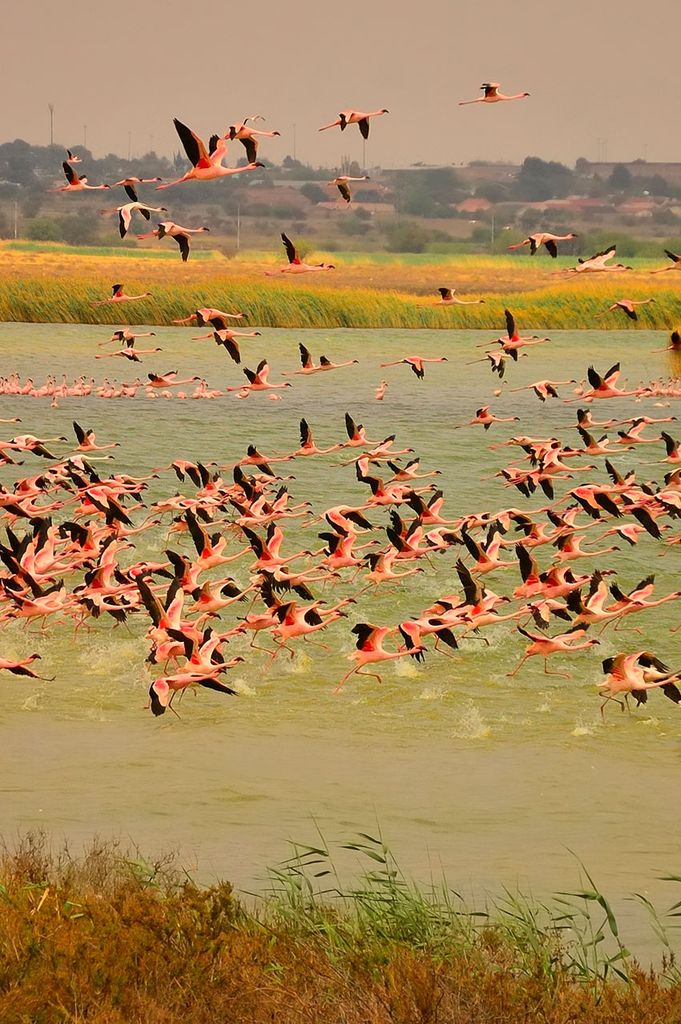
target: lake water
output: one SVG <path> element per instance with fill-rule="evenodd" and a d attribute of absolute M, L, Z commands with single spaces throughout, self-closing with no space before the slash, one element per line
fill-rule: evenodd
<path fill-rule="evenodd" d="M 464 892 L 518 885 L 540 893 L 574 886 L 578 870 L 571 850 L 584 861 L 645 948 L 644 928 L 623 896 L 637 889 L 669 903 L 656 875 L 679 869 L 678 783 L 681 766 L 681 709 L 654 692 L 647 707 L 627 716 L 612 704 L 602 724 L 596 685 L 602 678 L 600 660 L 617 651 L 648 648 L 676 667 L 679 662 L 679 605 L 671 604 L 635 617 L 641 633 L 605 631 L 601 646 L 566 660 L 552 658 L 552 668 L 572 671 L 572 680 L 544 676 L 540 659 L 533 659 L 515 679 L 506 678 L 525 648 L 512 622 L 486 631 L 491 646 L 467 640 L 454 660 L 429 652 L 425 665 L 401 662 L 385 667 L 383 682 L 353 677 L 338 697 L 330 691 L 347 669 L 354 620 L 393 624 L 459 587 L 454 568 L 456 547 L 398 588 L 364 595 L 350 616 L 323 633 L 330 652 L 304 644 L 293 663 L 285 654 L 271 664 L 257 652 L 227 678 L 242 690 L 235 700 L 204 691 L 177 704 L 181 715 L 154 720 L 146 709 L 145 616 L 132 616 L 129 630 L 100 621 L 90 634 L 56 626 L 47 637 L 27 637 L 21 625 L 2 624 L 0 651 L 9 658 L 40 650 L 51 684 L 2 674 L 0 722 L 0 832 L 7 838 L 38 826 L 76 846 L 94 834 L 121 836 L 150 854 L 171 849 L 202 880 L 225 876 L 246 889 L 261 886 L 266 866 L 287 856 L 287 840 L 316 841 L 315 821 L 331 843 L 379 826 L 406 871 L 424 880 L 443 870 L 450 884 Z M 119 440 L 115 468 L 138 475 L 178 458 L 234 463 L 251 440 L 266 454 L 298 448 L 298 419 L 306 416 L 321 447 L 343 440 L 346 409 L 373 439 L 395 432 L 398 446 L 415 448 L 425 469 L 439 468 L 447 517 L 485 508 L 542 507 L 544 496 L 529 501 L 492 476 L 517 450 L 488 446 L 519 432 L 576 443 L 575 404 L 540 403 L 531 393 L 506 391 L 541 378 L 583 377 L 590 362 L 603 371 L 618 359 L 631 383 L 672 373 L 661 333 L 558 332 L 510 369 L 504 395 L 493 397 L 498 381 L 483 364 L 468 366 L 490 335 L 467 332 L 269 331 L 241 342 L 245 366 L 267 355 L 273 374 L 297 368 L 297 342 L 336 361 L 358 357 L 359 365 L 331 374 L 297 378 L 279 403 L 260 395 L 211 401 L 65 399 L 53 410 L 48 401 L 0 396 L 0 417 L 22 416 L 20 427 L 0 426 L 0 434 L 72 435 L 71 420 L 96 429 L 99 441 Z M 204 375 L 217 388 L 242 382 L 240 370 L 210 342 L 191 342 L 192 330 L 157 328 L 157 339 L 142 339 L 165 349 L 140 365 L 92 358 L 109 328 L 0 325 L 0 373 L 88 375 L 129 380 L 150 370 Z M 293 501 L 310 500 L 317 511 L 344 501 L 360 504 L 367 496 L 342 454 L 287 463 Z M 661 595 L 677 587 L 681 552 L 645 536 L 637 546 L 605 557 L 625 590 L 652 570 Z M 637 467 L 640 479 L 662 478 L 662 444 L 623 453 L 614 460 L 620 469 Z M 596 418 L 668 414 L 661 399 L 594 403 Z M 419 382 L 405 365 L 381 371 L 378 362 L 412 353 L 449 357 Z M 457 429 L 482 403 L 522 423 Z M 286 524 L 286 551 L 316 542 L 316 529 Z M 493 590 L 507 594 L 521 581 L 514 567 L 485 578 Z M 166 472 L 149 493 L 151 499 L 193 488 Z M 139 552 L 164 548 L 165 533 L 141 538 Z M 381 376 L 390 382 L 383 404 L 372 397 Z M 21 472 L 38 472 L 40 460 L 28 455 Z M 351 594 L 358 588 L 343 584 L 324 596 Z M 591 548 L 611 523 L 588 533 Z M 12 468 L 0 468 L 0 482 L 13 481 Z M 245 570 L 239 561 L 226 569 L 243 579 Z M 589 479 L 605 479 L 600 458 Z M 228 653 L 246 653 L 246 645 L 236 640 Z M 385 510 L 371 516 L 386 524 Z"/>

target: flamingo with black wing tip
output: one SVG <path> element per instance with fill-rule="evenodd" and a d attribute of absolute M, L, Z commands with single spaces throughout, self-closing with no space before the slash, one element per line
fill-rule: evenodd
<path fill-rule="evenodd" d="M 280 273 L 297 274 L 312 272 L 334 270 L 336 266 L 329 264 L 322 263 L 315 265 L 311 265 L 302 261 L 293 243 L 283 231 L 281 237 L 288 260 L 288 265 L 277 270 L 265 272 L 266 276 L 275 276 Z"/>
<path fill-rule="evenodd" d="M 138 240 L 143 240 L 147 238 L 154 237 L 160 240 L 165 237 L 171 237 L 178 245 L 183 263 L 188 260 L 190 251 L 190 236 L 194 234 L 208 232 L 211 230 L 207 227 L 203 226 L 196 228 L 187 228 L 177 224 L 172 221 L 159 222 L 157 228 L 146 234 L 141 234 L 137 236 Z"/>
<path fill-rule="evenodd" d="M 566 273 L 595 273 L 622 272 L 632 270 L 632 266 L 627 266 L 620 263 L 614 264 L 609 263 L 616 255 L 616 245 L 613 244 L 606 249 L 586 259 L 578 259 L 578 265 L 573 268 L 566 268 Z"/>
<path fill-rule="evenodd" d="M 112 296 L 103 300 L 95 300 L 92 304 L 98 304 L 119 303 L 140 300 L 151 296 L 152 292 L 147 292 L 136 295 L 128 295 L 124 292 L 122 283 L 112 284 Z"/>
<path fill-rule="evenodd" d="M 311 354 L 307 348 L 300 342 L 299 347 L 301 362 L 301 369 L 295 371 L 283 372 L 281 376 L 302 375 L 309 375 L 334 370 L 359 363 L 358 359 L 354 359 L 340 363 L 334 363 L 328 359 L 325 355 L 321 355 L 319 364 L 315 365 Z"/>
<path fill-rule="evenodd" d="M 653 353 L 668 352 L 681 353 L 681 334 L 675 329 L 671 334 L 669 343 L 667 347 L 663 349 L 653 350 Z"/>
<path fill-rule="evenodd" d="M 148 221 L 152 212 L 167 212 L 167 209 L 162 207 L 158 208 L 151 207 L 137 201 L 132 201 L 119 207 L 108 209 L 103 209 L 100 211 L 103 215 L 113 213 L 118 213 L 120 238 L 124 238 L 128 232 L 132 219 L 133 212 L 137 212 Z M 147 236 L 138 236 L 138 238 L 143 237 Z"/>
<path fill-rule="evenodd" d="M 109 190 L 111 186 L 104 184 L 93 186 L 89 185 L 87 176 L 79 176 L 71 166 L 69 162 L 64 161 L 62 165 L 66 179 L 66 185 L 49 190 L 53 192 L 73 192 L 89 190 Z"/>
<path fill-rule="evenodd" d="M 485 303 L 485 299 L 469 300 L 460 299 L 455 295 L 456 289 L 448 287 L 439 287 L 437 290 L 442 298 L 432 303 L 419 304 L 425 306 L 443 306 L 458 305 L 481 304 Z"/>
<path fill-rule="evenodd" d="M 650 272 L 651 274 L 655 274 L 670 271 L 681 270 L 681 256 L 665 249 L 664 251 L 666 256 L 673 262 L 669 265 L 664 267 Z"/>
<path fill-rule="evenodd" d="M 383 645 L 387 636 L 397 631 L 395 627 L 381 627 L 367 623 L 357 623 L 350 631 L 357 637 L 356 650 L 349 655 L 349 659 L 355 662 L 354 667 L 349 670 L 337 685 L 334 692 L 338 693 L 349 677 L 355 674 L 370 675 L 382 682 L 381 676 L 374 672 L 360 672 L 364 666 L 376 664 L 383 661 L 394 660 L 408 656 L 414 656 L 425 649 L 420 646 L 404 647 L 392 652 L 386 651 Z"/>
<path fill-rule="evenodd" d="M 266 131 L 248 127 L 248 121 L 254 122 L 265 119 L 262 115 L 252 115 L 244 118 L 240 124 L 231 125 L 228 130 L 226 136 L 230 141 L 237 140 L 241 142 L 245 149 L 248 162 L 252 164 L 257 160 L 258 137 L 277 137 L 282 134 L 278 131 Z"/>
<path fill-rule="evenodd" d="M 347 175 L 338 176 L 326 184 L 337 187 L 343 200 L 348 204 L 352 201 L 352 195 L 348 186 L 348 182 L 353 181 L 361 181 L 370 180 L 369 175 L 357 176 L 355 177 Z"/>
<path fill-rule="evenodd" d="M 226 168 L 221 164 L 226 154 L 227 146 L 225 139 L 215 135 L 211 136 L 208 150 L 200 137 L 175 117 L 174 125 L 192 166 L 181 178 L 174 181 L 157 185 L 157 191 L 191 180 L 207 181 L 254 170 L 265 165 L 258 162 L 249 163 L 243 166 L 234 168 Z"/>
<path fill-rule="evenodd" d="M 572 232 L 562 236 L 544 232 L 537 232 L 530 235 L 520 243 L 512 244 L 507 247 L 508 250 L 516 250 L 528 245 L 530 246 L 530 254 L 534 256 L 539 248 L 544 245 L 552 258 L 556 258 L 558 254 L 557 242 L 575 239 L 579 236 Z"/>
<path fill-rule="evenodd" d="M 483 96 L 477 98 L 469 101 L 460 101 L 458 105 L 467 105 L 479 103 L 485 103 L 489 104 L 507 101 L 519 100 L 531 96 L 528 92 L 511 95 L 506 95 L 499 92 L 500 87 L 500 83 L 487 82 L 482 84 L 480 88 L 483 92 Z"/>
<path fill-rule="evenodd" d="M 67 149 L 67 163 L 72 164 L 80 163 L 82 162 L 81 158 L 76 155 L 69 149 Z"/>
<path fill-rule="evenodd" d="M 638 316 L 635 307 L 650 303 L 655 302 L 655 298 L 650 298 L 643 300 L 639 300 L 621 299 L 612 304 L 607 310 L 600 314 L 596 314 L 596 318 L 600 318 L 605 316 L 610 312 L 620 309 L 630 319 L 634 321 L 638 321 Z"/>
<path fill-rule="evenodd" d="M 409 365 L 416 376 L 418 380 L 423 380 L 425 375 L 425 363 L 438 363 L 448 361 L 447 357 L 431 357 L 409 356 L 398 360 L 379 364 L 380 368 L 384 368 L 404 364 Z"/>
<path fill-rule="evenodd" d="M 357 124 L 361 134 L 364 139 L 368 139 L 370 126 L 369 121 L 370 118 L 383 115 L 390 112 L 385 108 L 371 112 L 362 112 L 350 110 L 346 110 L 339 113 L 336 120 L 319 128 L 320 132 L 335 127 L 339 127 L 342 132 L 347 126 L 351 124 Z"/>

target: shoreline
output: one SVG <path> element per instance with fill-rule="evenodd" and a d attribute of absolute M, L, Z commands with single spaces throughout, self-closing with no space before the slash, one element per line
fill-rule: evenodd
<path fill-rule="evenodd" d="M 612 908 L 582 864 L 579 888 L 545 903 L 509 890 L 481 910 L 471 908 L 444 882 L 421 888 L 404 875 L 381 837 L 361 833 L 341 846 L 355 853 L 364 867 L 351 887 L 341 885 L 322 834 L 316 847 L 292 844 L 293 856 L 269 871 L 270 889 L 256 905 L 247 906 L 226 880 L 199 887 L 170 855 L 150 860 L 113 842 L 94 841 L 80 859 L 71 855 L 66 844 L 55 852 L 43 833 L 29 833 L 0 854 L 0 1004 L 5 1021 L 85 1020 L 113 1024 L 133 1021 L 202 1024 L 219 1020 L 259 1022 L 341 1021 L 345 1024 L 385 1024 L 396 1021 L 480 1022 L 537 1020 L 591 1024 L 677 1019 L 681 1009 L 681 975 L 660 914 L 647 906 L 660 940 L 660 965 L 648 969 L 624 946 Z"/>

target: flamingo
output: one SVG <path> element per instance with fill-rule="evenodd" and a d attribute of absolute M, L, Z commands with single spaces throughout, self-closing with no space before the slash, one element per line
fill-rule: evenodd
<path fill-rule="evenodd" d="M 195 320 L 200 327 L 210 324 L 217 329 L 226 329 L 226 319 L 242 319 L 247 315 L 243 312 L 233 313 L 229 313 L 210 307 L 202 307 L 185 318 L 171 321 L 174 324 L 181 325 L 192 324 Z"/>
<path fill-rule="evenodd" d="M 340 127 L 340 131 L 344 131 L 347 126 L 354 123 L 358 125 L 361 134 L 364 139 L 367 139 L 369 135 L 369 119 L 373 117 L 380 116 L 390 112 L 385 108 L 371 112 L 361 112 L 350 110 L 342 111 L 336 120 L 319 128 L 319 132 L 335 127 Z"/>
<path fill-rule="evenodd" d="M 374 396 L 375 400 L 379 401 L 383 401 L 385 397 L 388 387 L 388 382 L 385 380 L 381 380 L 379 384 L 375 390 Z"/>
<path fill-rule="evenodd" d="M 118 213 L 120 238 L 124 238 L 131 224 L 133 212 L 139 212 L 148 222 L 151 212 L 167 212 L 167 209 L 162 207 L 158 208 L 151 207 L 137 201 L 132 201 L 116 208 L 100 210 L 102 214 Z"/>
<path fill-rule="evenodd" d="M 239 343 L 235 339 L 238 337 L 251 337 L 260 336 L 261 332 L 257 331 L 247 332 L 240 332 L 225 328 L 221 330 L 217 330 L 205 335 L 195 337 L 191 340 L 204 340 L 208 338 L 212 338 L 218 346 L 224 347 L 234 362 L 240 364 L 241 358 Z"/>
<path fill-rule="evenodd" d="M 602 718 L 604 721 L 604 708 L 609 700 L 615 700 L 624 711 L 625 704 L 617 699 L 617 694 L 623 694 L 628 707 L 628 697 L 631 693 L 638 705 L 647 702 L 647 690 L 661 687 L 664 694 L 676 704 L 681 703 L 681 693 L 675 684 L 680 678 L 679 673 L 672 673 L 666 665 L 650 652 L 638 651 L 628 655 L 623 653 L 602 661 L 603 670 L 606 674 L 606 680 L 598 685 L 604 698 L 600 708 Z"/>
<path fill-rule="evenodd" d="M 558 253 L 556 242 L 575 239 L 579 236 L 572 232 L 562 236 L 552 234 L 544 232 L 537 232 L 530 235 L 520 243 L 513 244 L 508 246 L 508 250 L 513 250 L 521 248 L 526 245 L 530 245 L 530 254 L 534 255 L 541 246 L 544 245 L 552 258 L 556 258 Z"/>
<path fill-rule="evenodd" d="M 663 349 L 653 350 L 653 353 L 668 352 L 681 352 L 681 334 L 675 329 L 671 334 L 669 344 L 667 347 Z"/>
<path fill-rule="evenodd" d="M 636 321 L 638 318 L 635 307 L 653 302 L 655 302 L 655 298 L 649 298 L 644 300 L 639 300 L 621 299 L 612 304 L 607 311 L 595 315 L 598 318 L 605 316 L 610 312 L 621 309 L 629 319 Z"/>
<path fill-rule="evenodd" d="M 672 262 L 671 266 L 668 266 L 649 272 L 655 274 L 670 271 L 681 270 L 681 256 L 665 249 L 665 254 Z"/>
<path fill-rule="evenodd" d="M 409 365 L 419 381 L 424 379 L 425 373 L 424 363 L 436 363 L 448 361 L 447 357 L 423 357 L 414 355 L 406 357 L 399 360 L 378 364 L 382 368 L 404 364 Z"/>
<path fill-rule="evenodd" d="M 190 235 L 210 231 L 208 227 L 203 226 L 194 229 L 181 226 L 172 221 L 159 222 L 157 228 L 148 233 L 137 236 L 138 240 L 143 240 L 150 237 L 155 237 L 161 239 L 167 236 L 174 239 L 178 245 L 180 250 L 182 261 L 185 262 L 189 259 L 190 245 Z"/>
<path fill-rule="evenodd" d="M 13 674 L 46 681 L 53 681 L 55 677 L 44 677 L 36 674 L 33 670 L 28 667 L 36 660 L 41 658 L 40 654 L 35 653 L 22 660 L 11 660 L 0 658 L 0 671 L 8 671 Z"/>
<path fill-rule="evenodd" d="M 72 164 L 80 163 L 82 162 L 81 158 L 74 154 L 71 150 L 67 148 L 67 163 Z"/>
<path fill-rule="evenodd" d="M 632 266 L 626 266 L 620 263 L 608 265 L 610 260 L 616 256 L 616 245 L 611 245 L 606 249 L 585 260 L 579 259 L 577 267 L 566 269 L 566 273 L 588 273 L 611 272 L 624 272 L 632 269 Z"/>
<path fill-rule="evenodd" d="M 163 179 L 157 176 L 152 178 L 141 178 L 134 176 L 130 176 L 113 183 L 112 188 L 117 187 L 123 187 L 132 202 L 138 202 L 138 196 L 135 186 L 140 184 L 161 182 Z"/>
<path fill-rule="evenodd" d="M 289 372 L 283 372 L 281 376 L 302 375 L 309 375 L 341 368 L 358 363 L 359 361 L 355 359 L 340 363 L 333 363 L 325 356 L 321 354 L 319 365 L 315 365 L 310 352 L 302 343 L 299 343 L 299 347 L 302 369 Z"/>
<path fill-rule="evenodd" d="M 80 176 L 74 171 L 69 162 L 64 161 L 62 165 L 66 179 L 66 184 L 50 190 L 53 192 L 72 192 L 88 190 L 108 190 L 112 187 L 107 184 L 103 184 L 96 186 L 89 185 L 87 176 Z"/>
<path fill-rule="evenodd" d="M 472 300 L 463 300 L 455 296 L 456 289 L 448 287 L 440 287 L 436 290 L 440 293 L 441 298 L 433 303 L 419 304 L 424 306 L 457 305 L 482 304 L 486 303 L 484 299 Z"/>
<path fill-rule="evenodd" d="M 541 656 L 544 660 L 544 672 L 548 675 L 557 675 L 566 678 L 570 678 L 570 674 L 549 671 L 547 661 L 549 655 L 559 652 L 568 653 L 589 648 L 600 643 L 599 639 L 591 638 L 582 643 L 573 643 L 586 635 L 586 628 L 574 628 L 562 634 L 552 637 L 548 637 L 541 634 L 531 633 L 518 625 L 517 630 L 530 641 L 521 660 L 512 672 L 506 674 L 510 677 L 515 676 L 524 663 L 532 656 Z"/>
<path fill-rule="evenodd" d="M 243 166 L 234 168 L 227 168 L 222 166 L 222 161 L 226 153 L 227 146 L 224 138 L 215 135 L 211 136 L 208 151 L 202 139 L 175 117 L 173 121 L 177 132 L 192 166 L 181 178 L 174 181 L 158 185 L 157 190 L 165 189 L 189 180 L 195 180 L 206 181 L 254 170 L 265 165 L 258 162 L 249 163 Z"/>
<path fill-rule="evenodd" d="M 359 181 L 370 180 L 368 175 L 359 176 L 355 177 L 347 175 L 338 176 L 326 184 L 337 187 L 343 200 L 348 204 L 352 201 L 352 196 L 347 183 L 350 181 Z"/>
<path fill-rule="evenodd" d="M 258 140 L 255 136 L 266 137 L 277 137 L 282 134 L 278 131 L 264 131 L 253 128 L 249 128 L 247 122 L 254 122 L 258 120 L 265 120 L 261 115 L 252 115 L 248 117 L 245 117 L 242 123 L 230 126 L 226 136 L 230 141 L 237 140 L 241 142 L 246 151 L 247 160 L 250 164 L 255 163 L 257 156 Z"/>
<path fill-rule="evenodd" d="M 469 101 L 460 101 L 458 105 L 468 105 L 476 103 L 495 103 L 505 101 L 519 100 L 530 96 L 529 92 L 511 95 L 506 95 L 499 92 L 500 87 L 500 83 L 487 82 L 480 85 L 484 95 Z"/>
<path fill-rule="evenodd" d="M 279 273 L 300 274 L 310 272 L 334 270 L 336 266 L 329 264 L 322 263 L 315 265 L 307 264 L 301 260 L 294 245 L 285 233 L 281 232 L 281 237 L 286 253 L 288 260 L 288 265 L 275 271 L 270 271 L 266 272 L 266 276 L 275 276 Z"/>
<path fill-rule="evenodd" d="M 403 647 L 393 652 L 386 651 L 382 645 L 389 634 L 396 632 L 395 628 L 377 626 L 367 623 L 358 623 L 350 630 L 357 638 L 355 651 L 351 653 L 348 657 L 356 663 L 339 682 L 334 692 L 338 693 L 349 677 L 355 674 L 371 675 L 381 683 L 383 679 L 375 672 L 360 673 L 363 666 L 389 660 L 394 660 L 409 655 L 413 656 L 425 649 L 420 646 L 415 646 L 410 649 Z"/>
<path fill-rule="evenodd" d="M 140 300 L 145 298 L 151 296 L 152 292 L 147 292 L 137 295 L 128 295 L 124 293 L 122 284 L 118 283 L 112 285 L 112 296 L 106 299 L 93 301 L 94 304 L 120 303 L 124 302 Z"/>

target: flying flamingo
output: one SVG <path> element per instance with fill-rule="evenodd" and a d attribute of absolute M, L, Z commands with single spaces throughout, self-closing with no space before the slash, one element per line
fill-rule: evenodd
<path fill-rule="evenodd" d="M 200 327 L 210 324 L 217 329 L 226 329 L 226 319 L 242 319 L 247 315 L 242 312 L 234 313 L 227 313 L 217 309 L 209 307 L 202 307 L 185 318 L 171 321 L 174 324 L 181 325 L 192 324 L 195 320 Z"/>
<path fill-rule="evenodd" d="M 138 202 L 138 197 L 135 186 L 140 184 L 161 182 L 163 179 L 158 176 L 146 179 L 132 176 L 124 178 L 112 184 L 111 188 L 119 187 L 123 187 L 132 202 Z"/>
<path fill-rule="evenodd" d="M 672 264 L 651 272 L 649 273 L 655 274 L 670 271 L 681 270 L 681 256 L 665 249 L 664 251 L 666 256 L 672 261 Z"/>
<path fill-rule="evenodd" d="M 165 189 L 189 180 L 207 181 L 252 170 L 265 165 L 256 162 L 250 163 L 244 166 L 233 168 L 222 167 L 222 160 L 226 154 L 227 146 L 225 140 L 215 135 L 211 137 L 208 151 L 200 137 L 175 117 L 174 124 L 192 167 L 181 178 L 174 181 L 158 185 L 157 190 Z"/>
<path fill-rule="evenodd" d="M 334 265 L 322 263 L 315 265 L 306 264 L 300 258 L 294 245 L 285 233 L 281 232 L 281 237 L 286 253 L 288 260 L 288 264 L 284 267 L 274 271 L 269 271 L 265 272 L 266 276 L 275 276 L 279 273 L 300 274 L 310 272 L 333 270 L 335 269 Z"/>
<path fill-rule="evenodd" d="M 472 300 L 464 300 L 455 296 L 456 289 L 447 287 L 440 287 L 436 290 L 440 293 L 441 298 L 433 303 L 425 303 L 420 305 L 424 306 L 457 305 L 482 304 L 486 303 L 484 299 Z"/>
<path fill-rule="evenodd" d="M 499 92 L 500 87 L 500 83 L 489 82 L 480 85 L 484 95 L 473 100 L 467 101 L 460 101 L 458 105 L 467 105 L 477 103 L 495 103 L 505 101 L 519 100 L 530 96 L 529 92 L 511 95 L 506 95 Z"/>
<path fill-rule="evenodd" d="M 112 285 L 112 296 L 106 299 L 93 301 L 93 304 L 98 304 L 117 303 L 140 300 L 150 296 L 153 293 L 147 292 L 137 295 L 128 295 L 124 293 L 122 283 Z"/>
<path fill-rule="evenodd" d="M 386 651 L 382 645 L 389 634 L 396 632 L 396 628 L 386 627 L 380 627 L 366 623 L 357 623 L 350 631 L 357 636 L 356 650 L 348 657 L 356 663 L 339 682 L 334 692 L 338 693 L 350 676 L 356 674 L 371 675 L 380 683 L 383 679 L 375 672 L 360 673 L 363 666 L 389 660 L 394 660 L 409 655 L 413 656 L 425 649 L 421 647 L 403 648 L 393 652 Z"/>
<path fill-rule="evenodd" d="M 148 222 L 151 212 L 167 212 L 167 208 L 153 208 L 137 201 L 133 201 L 115 208 L 101 210 L 102 214 L 118 213 L 119 217 L 119 231 L 121 239 L 125 237 L 130 226 L 133 212 L 139 212 Z"/>
<path fill-rule="evenodd" d="M 111 186 L 104 184 L 96 186 L 89 185 L 87 176 L 81 176 L 80 178 L 67 161 L 64 161 L 62 165 L 67 182 L 65 185 L 49 190 L 53 192 L 72 192 L 88 190 L 109 190 Z"/>
<path fill-rule="evenodd" d="M 338 176 L 326 184 L 337 187 L 343 200 L 348 204 L 352 201 L 352 196 L 347 183 L 350 181 L 359 181 L 370 180 L 368 175 L 359 176 L 355 177 L 347 175 Z"/>
<path fill-rule="evenodd" d="M 676 329 L 671 333 L 669 345 L 663 349 L 653 350 L 653 353 L 666 352 L 681 352 L 681 335 Z"/>
<path fill-rule="evenodd" d="M 182 261 L 187 262 L 190 250 L 190 236 L 197 233 L 210 232 L 209 228 L 204 226 L 193 229 L 184 227 L 171 221 L 159 222 L 157 228 L 146 234 L 141 234 L 136 237 L 141 240 L 151 237 L 155 237 L 161 239 L 167 236 L 174 239 L 180 249 Z"/>
<path fill-rule="evenodd" d="M 562 634 L 552 637 L 526 631 L 521 626 L 517 626 L 518 631 L 530 641 L 522 658 L 514 670 L 506 675 L 510 677 L 515 676 L 524 663 L 532 656 L 541 656 L 544 660 L 544 672 L 548 675 L 558 675 L 570 679 L 570 674 L 549 671 L 547 661 L 549 655 L 559 652 L 568 653 L 588 648 L 600 644 L 599 639 L 591 638 L 582 643 L 573 643 L 573 641 L 578 640 L 586 634 L 586 630 L 582 628 L 572 629 Z"/>
<path fill-rule="evenodd" d="M 644 300 L 638 300 L 622 299 L 615 302 L 605 312 L 595 315 L 598 318 L 605 316 L 610 312 L 621 309 L 629 319 L 636 321 L 638 318 L 635 308 L 637 306 L 655 302 L 655 298 L 649 298 Z"/>
<path fill-rule="evenodd" d="M 633 269 L 620 263 L 609 265 L 609 261 L 616 256 L 616 245 L 612 245 L 606 249 L 585 260 L 578 259 L 578 266 L 573 268 L 567 268 L 565 273 L 586 273 L 609 272 L 621 272 Z"/>
<path fill-rule="evenodd" d="M 16 675 L 26 676 L 35 679 L 49 681 L 53 681 L 54 677 L 45 677 L 37 675 L 32 669 L 27 667 L 42 656 L 35 653 L 22 660 L 16 661 L 0 658 L 0 671 L 8 671 Z"/>
<path fill-rule="evenodd" d="M 67 163 L 71 164 L 80 163 L 82 162 L 81 158 L 73 154 L 73 152 L 69 149 L 67 149 Z"/>
<path fill-rule="evenodd" d="M 681 703 L 681 693 L 675 684 L 680 678 L 678 673 L 672 673 L 666 665 L 648 651 L 639 651 L 628 655 L 620 654 L 602 661 L 603 670 L 606 674 L 606 680 L 598 685 L 604 698 L 600 710 L 604 721 L 604 707 L 609 700 L 615 700 L 624 711 L 625 704 L 617 698 L 617 694 L 623 694 L 628 707 L 628 695 L 632 694 L 638 705 L 647 702 L 647 690 L 661 687 L 664 694 L 676 704 Z"/>
<path fill-rule="evenodd" d="M 354 359 L 341 363 L 333 363 L 325 356 L 321 354 L 319 365 L 315 365 L 311 354 L 307 348 L 300 342 L 299 347 L 302 369 L 289 372 L 283 372 L 281 376 L 302 375 L 309 375 L 341 368 L 358 363 L 358 359 Z"/>
<path fill-rule="evenodd" d="M 566 240 L 571 240 L 577 238 L 577 234 L 571 232 L 563 236 L 556 235 L 544 232 L 537 232 L 530 235 L 520 243 L 513 244 L 508 246 L 508 250 L 513 250 L 521 248 L 526 245 L 530 245 L 530 254 L 534 255 L 541 246 L 545 246 L 551 257 L 556 258 L 558 254 L 556 242 Z"/>
<path fill-rule="evenodd" d="M 230 141 L 237 140 L 241 142 L 245 149 L 248 162 L 251 164 L 255 163 L 257 156 L 258 140 L 255 136 L 266 137 L 276 137 L 282 134 L 278 131 L 264 131 L 253 128 L 249 128 L 247 122 L 254 122 L 258 120 L 265 120 L 261 115 L 253 115 L 244 118 L 242 123 L 230 126 L 226 136 Z"/>
<path fill-rule="evenodd" d="M 409 365 L 416 376 L 420 380 L 424 379 L 425 373 L 424 363 L 436 363 L 448 361 L 447 357 L 431 357 L 409 356 L 395 361 L 378 364 L 382 368 L 404 364 Z"/>
<path fill-rule="evenodd" d="M 383 108 L 372 112 L 361 112 L 350 110 L 342 111 L 338 116 L 337 120 L 321 127 L 317 130 L 322 131 L 335 127 L 340 127 L 340 131 L 344 131 L 347 126 L 354 123 L 358 125 L 361 134 L 364 139 L 367 139 L 369 135 L 369 118 L 389 113 L 387 109 Z"/>

